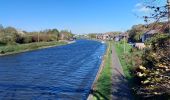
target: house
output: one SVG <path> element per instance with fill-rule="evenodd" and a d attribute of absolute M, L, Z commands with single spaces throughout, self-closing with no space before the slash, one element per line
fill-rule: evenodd
<path fill-rule="evenodd" d="M 108 34 L 97 34 L 96 37 L 96 39 L 105 40 L 110 40 L 110 35 Z"/>
<path fill-rule="evenodd" d="M 119 41 L 123 39 L 127 39 L 128 37 L 129 36 L 125 33 L 121 33 L 121 34 L 115 36 L 114 39 L 115 41 Z"/>
<path fill-rule="evenodd" d="M 114 37 L 115 42 L 116 41 L 120 41 L 120 39 L 119 35 L 118 35 Z"/>
<path fill-rule="evenodd" d="M 104 34 L 108 34 L 108 39 L 110 40 L 114 40 L 115 34 L 114 32 L 108 32 Z"/>
<path fill-rule="evenodd" d="M 103 40 L 103 35 L 101 34 L 97 34 L 96 37 L 96 39 Z"/>
<path fill-rule="evenodd" d="M 103 40 L 110 40 L 110 36 L 107 34 L 103 34 Z"/>
<path fill-rule="evenodd" d="M 148 31 L 143 34 L 141 38 L 142 38 L 142 42 L 144 42 L 154 36 L 159 33 L 157 30 L 152 30 Z"/>

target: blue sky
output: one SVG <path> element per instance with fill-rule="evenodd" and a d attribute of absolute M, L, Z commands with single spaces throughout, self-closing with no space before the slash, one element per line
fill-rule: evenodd
<path fill-rule="evenodd" d="M 4 26 L 12 26 L 17 28 L 20 29 L 28 31 L 37 31 L 46 29 L 51 28 L 56 28 L 60 30 L 63 29 L 71 30 L 74 33 L 80 34 L 81 33 L 87 33 L 117 31 L 124 31 L 130 28 L 133 24 L 143 23 L 143 20 L 136 17 L 134 14 L 139 13 L 146 13 L 147 11 L 141 4 L 141 0 L 0 0 L 0 23 Z"/>

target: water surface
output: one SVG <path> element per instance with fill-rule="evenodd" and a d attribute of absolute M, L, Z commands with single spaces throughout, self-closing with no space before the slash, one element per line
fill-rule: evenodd
<path fill-rule="evenodd" d="M 0 57 L 0 100 L 48 100 L 85 100 L 87 97 L 97 72 L 101 63 L 101 59 L 105 51 L 105 45 L 101 43 L 95 41 L 83 40 L 79 40 L 75 42 L 75 43 L 63 46 L 54 47 L 45 49 L 38 50 L 17 54 L 5 56 Z"/>

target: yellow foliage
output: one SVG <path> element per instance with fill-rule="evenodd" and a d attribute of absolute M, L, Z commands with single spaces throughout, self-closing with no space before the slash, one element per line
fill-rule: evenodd
<path fill-rule="evenodd" d="M 149 80 L 146 80 L 141 82 L 144 84 L 146 84 L 150 82 Z"/>
<path fill-rule="evenodd" d="M 142 66 L 139 66 L 139 69 L 144 70 L 146 70 L 146 68 Z"/>

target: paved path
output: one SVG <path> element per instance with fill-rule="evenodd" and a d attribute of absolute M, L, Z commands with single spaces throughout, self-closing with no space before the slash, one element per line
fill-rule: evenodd
<path fill-rule="evenodd" d="M 113 69 L 112 84 L 112 100 L 133 100 L 131 95 L 130 90 L 128 86 L 127 80 L 125 78 L 122 67 L 121 68 L 121 64 L 117 55 L 115 51 L 114 47 L 112 47 L 112 59 Z"/>

